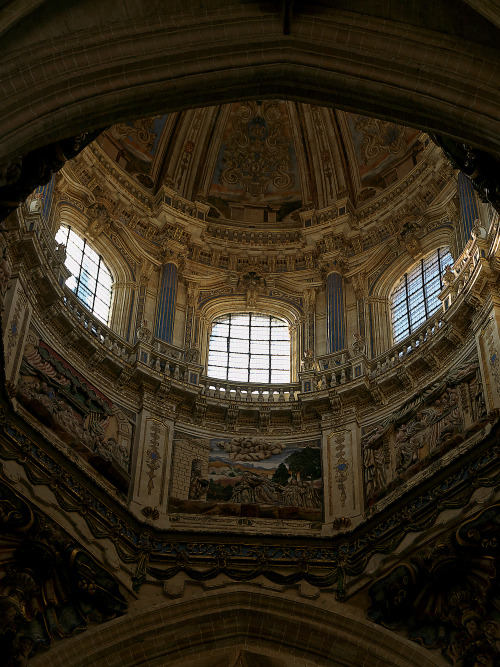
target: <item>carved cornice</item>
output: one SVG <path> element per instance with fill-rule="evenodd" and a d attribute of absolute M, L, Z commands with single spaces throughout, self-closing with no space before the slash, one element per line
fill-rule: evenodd
<path fill-rule="evenodd" d="M 398 508 L 392 507 L 336 538 L 307 538 L 302 544 L 299 536 L 290 541 L 283 535 L 277 543 L 274 538 L 256 537 L 251 549 L 239 539 L 218 536 L 216 541 L 209 537 L 167 534 L 156 531 L 153 527 L 141 525 L 102 493 L 95 495 L 68 461 L 57 462 L 50 452 L 50 445 L 31 433 L 3 412 L 0 455 L 5 461 L 16 460 L 22 465 L 31 484 L 48 486 L 55 495 L 60 507 L 66 512 L 81 514 L 96 539 L 112 539 L 122 562 L 136 565 L 134 581 L 137 589 L 147 577 L 164 581 L 183 571 L 191 578 L 207 580 L 222 573 L 236 580 L 251 580 L 259 576 L 287 585 L 304 580 L 320 588 L 336 588 L 339 599 L 346 597 L 345 579 L 362 573 L 370 557 L 376 552 L 389 553 L 410 532 L 422 531 L 433 525 L 441 510 L 466 506 L 476 488 L 493 487 L 500 482 L 498 428 L 478 444 L 471 453 L 439 472 L 424 488 L 414 489 L 398 501 Z"/>

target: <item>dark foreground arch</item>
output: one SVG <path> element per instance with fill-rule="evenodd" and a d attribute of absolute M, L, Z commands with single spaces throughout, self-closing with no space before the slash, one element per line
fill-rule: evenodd
<path fill-rule="evenodd" d="M 500 30 L 462 2 L 446 15 L 447 0 L 394 3 L 373 16 L 366 0 L 355 0 L 349 3 L 295 0 L 289 35 L 283 33 L 281 2 L 222 0 L 118 3 L 113 0 L 64 2 L 43 0 L 12 0 L 0 16 L 2 43 L 0 156 L 2 161 L 60 139 L 126 119 L 160 112 L 248 98 L 284 97 L 358 111 L 455 137 L 500 154 L 500 92 L 499 51 L 494 45 Z M 452 26 L 442 31 L 439 27 L 448 23 Z"/>
<path fill-rule="evenodd" d="M 130 613 L 119 619 L 54 646 L 45 657 L 40 655 L 32 661 L 33 667 L 57 667 L 70 664 L 74 667 L 89 665 L 116 667 L 134 667 L 138 665 L 189 665 L 226 664 L 213 661 L 215 656 L 228 657 L 241 648 L 254 654 L 288 660 L 293 664 L 326 665 L 333 667 L 389 667 L 436 667 L 447 664 L 438 653 L 429 651 L 364 619 L 362 611 L 341 604 L 338 609 L 322 608 L 320 601 L 299 601 L 288 598 L 281 592 L 264 592 L 241 585 L 230 591 L 200 592 L 200 597 L 166 602 L 159 608 L 139 614 Z"/>

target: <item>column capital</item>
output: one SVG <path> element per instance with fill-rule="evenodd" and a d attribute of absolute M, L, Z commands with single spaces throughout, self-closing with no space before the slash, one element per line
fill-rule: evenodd
<path fill-rule="evenodd" d="M 348 260 L 338 254 L 334 256 L 323 256 L 319 261 L 319 267 L 323 274 L 325 279 L 332 273 L 337 273 L 344 277 L 349 269 L 349 265 Z"/>

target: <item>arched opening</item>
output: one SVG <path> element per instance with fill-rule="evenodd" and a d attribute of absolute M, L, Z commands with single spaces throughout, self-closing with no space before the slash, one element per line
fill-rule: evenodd
<path fill-rule="evenodd" d="M 407 6 L 381 5 L 370 14 L 365 3 L 345 4 L 332 10 L 321 3 L 294 12 L 289 35 L 283 29 L 281 9 L 275 3 L 239 2 L 212 3 L 209 11 L 193 2 L 184 3 L 181 10 L 168 5 L 147 13 L 140 5 L 122 15 L 112 2 L 102 2 L 98 10 L 85 11 L 85 2 L 61 10 L 41 0 L 18 12 L 4 26 L 4 95 L 2 144 L 5 159 L 14 157 L 36 147 L 94 128 L 106 127 L 120 120 L 229 101 L 277 96 L 353 110 L 461 138 L 493 152 L 500 152 L 500 96 L 496 69 L 498 28 L 463 2 L 457 12 L 448 12 L 446 3 L 426 1 L 417 13 Z"/>
<path fill-rule="evenodd" d="M 290 382 L 290 343 L 289 326 L 286 321 L 271 315 L 251 313 L 226 314 L 218 317 L 213 321 L 210 336 L 207 376 L 219 379 L 246 382 L 281 383 Z"/>
<path fill-rule="evenodd" d="M 66 250 L 66 256 L 65 265 L 71 273 L 66 282 L 67 287 L 73 291 L 78 298 L 87 308 L 93 314 L 106 325 L 109 321 L 111 306 L 113 277 L 102 257 L 89 244 L 86 238 L 79 235 L 69 226 L 61 225 L 56 235 L 56 242 L 65 246 Z"/>
<path fill-rule="evenodd" d="M 437 296 L 444 286 L 442 276 L 446 267 L 454 262 L 448 247 L 441 247 L 421 259 L 403 275 L 395 286 L 391 294 L 391 314 L 393 342 L 397 343 L 413 333 L 432 315 L 442 306 L 441 302 Z"/>
<path fill-rule="evenodd" d="M 71 654 L 71 664 L 77 667 L 90 664 L 129 667 L 139 664 L 158 665 L 228 665 L 227 659 L 245 648 L 261 656 L 261 666 L 268 659 L 286 658 L 286 665 L 327 665 L 337 667 L 378 667 L 382 651 L 385 664 L 406 667 L 435 667 L 447 664 L 437 651 L 429 651 L 363 618 L 354 607 L 343 606 L 340 610 L 326 600 L 320 613 L 312 600 L 285 597 L 278 592 L 261 592 L 254 586 L 237 584 L 214 591 L 205 590 L 201 598 L 192 601 L 189 594 L 197 589 L 180 582 L 180 591 L 167 602 L 140 614 L 140 620 L 132 613 L 109 624 L 76 637 L 66 646 L 61 642 L 46 656 L 41 655 L 32 662 L 36 667 L 67 665 Z M 212 662 L 215 653 L 220 661 Z"/>

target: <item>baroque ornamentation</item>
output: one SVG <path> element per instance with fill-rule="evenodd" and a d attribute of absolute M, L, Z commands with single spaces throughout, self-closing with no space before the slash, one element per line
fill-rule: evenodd
<path fill-rule="evenodd" d="M 160 468 L 161 460 L 161 455 L 159 449 L 160 427 L 160 423 L 153 419 L 150 428 L 150 443 L 146 453 L 146 464 L 149 471 L 148 476 L 149 481 L 147 487 L 148 491 L 148 495 L 151 495 L 154 485 L 154 480 L 156 475 L 156 471 Z"/>
<path fill-rule="evenodd" d="M 363 134 L 363 155 L 365 162 L 377 156 L 380 152 L 385 152 L 390 154 L 397 153 L 404 147 L 405 138 L 404 133 L 404 128 L 389 121 L 358 115 L 356 119 L 355 129 Z"/>
<path fill-rule="evenodd" d="M 246 298 L 246 305 L 250 308 L 256 306 L 258 295 L 264 291 L 266 286 L 265 279 L 254 271 L 250 271 L 239 278 L 238 283 L 238 287 L 244 290 Z"/>
<path fill-rule="evenodd" d="M 420 470 L 452 447 L 462 442 L 482 428 L 488 422 L 478 362 L 472 359 L 452 369 L 445 377 L 414 397 L 383 422 L 365 431 L 362 438 L 365 499 L 369 506 L 385 491 Z"/>
<path fill-rule="evenodd" d="M 246 192 L 254 196 L 264 193 L 270 184 L 279 189 L 290 187 L 293 183 L 291 175 L 291 167 L 288 149 L 288 142 L 283 134 L 281 126 L 281 113 L 277 102 L 269 100 L 262 103 L 248 102 L 241 104 L 237 112 L 237 119 L 234 123 L 224 156 L 225 166 L 221 174 L 221 180 L 229 184 L 241 183 Z"/>
<path fill-rule="evenodd" d="M 464 523 L 451 535 L 426 550 L 415 555 L 410 561 L 398 565 L 372 585 L 369 591 L 371 602 L 368 615 L 372 620 L 393 630 L 406 633 L 413 640 L 429 648 L 440 649 L 443 655 L 456 667 L 495 666 L 500 662 L 500 614 L 498 610 L 499 580 L 495 562 L 498 557 L 500 542 L 500 505 L 494 505 Z"/>
<path fill-rule="evenodd" d="M 131 125 L 124 123 L 118 123 L 111 128 L 111 131 L 116 133 L 119 136 L 131 136 L 148 151 L 152 149 L 155 140 L 157 136 L 156 132 L 153 131 L 154 121 L 158 116 L 135 120 Z"/>
<path fill-rule="evenodd" d="M 346 453 L 345 449 L 347 432 L 342 431 L 335 434 L 334 438 L 336 454 L 335 479 L 340 495 L 340 502 L 342 507 L 345 507 L 347 496 L 346 482 L 349 475 L 349 465 L 346 457 Z"/>
<path fill-rule="evenodd" d="M 120 591 L 117 581 L 71 538 L 43 515 L 34 513 L 27 503 L 0 481 L 0 647 L 2 664 L 11 667 L 26 665 L 29 658 L 40 649 L 47 648 L 57 639 L 72 636 L 75 632 L 86 629 L 91 622 L 103 623 L 127 612 L 127 603 Z"/>

